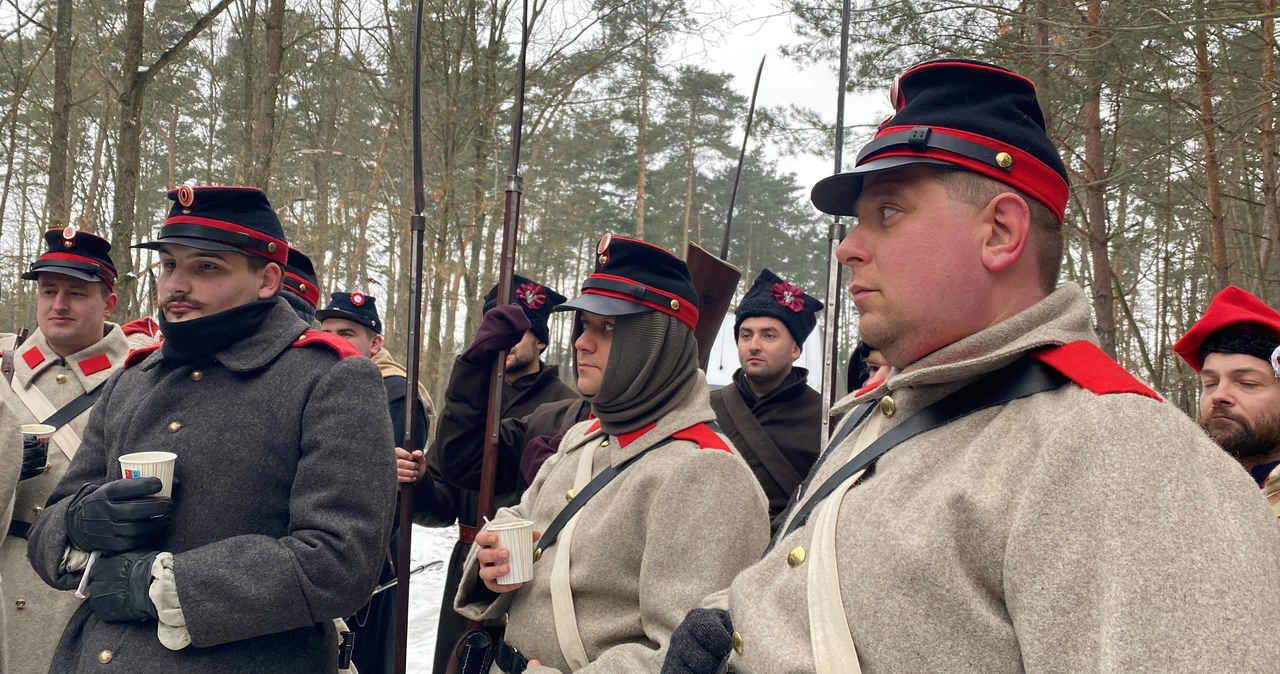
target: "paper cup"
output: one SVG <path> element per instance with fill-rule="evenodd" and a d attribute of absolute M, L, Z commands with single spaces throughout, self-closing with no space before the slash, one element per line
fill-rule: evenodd
<path fill-rule="evenodd" d="M 505 548 L 509 551 L 509 573 L 496 579 L 499 584 L 509 584 L 522 583 L 531 579 L 533 575 L 533 538 L 534 522 L 526 520 L 513 520 L 489 525 L 485 530 L 498 533 L 499 537 L 498 547 Z"/>
<path fill-rule="evenodd" d="M 143 477 L 158 477 L 162 483 L 162 488 L 158 495 L 164 497 L 170 497 L 171 493 L 175 462 L 177 457 L 175 453 L 151 451 L 152 452 L 140 452 L 123 455 L 119 457 L 123 477 L 127 479 Z"/>
<path fill-rule="evenodd" d="M 56 430 L 52 425 L 38 424 L 25 424 L 21 425 L 21 432 L 25 435 L 31 435 L 40 438 L 49 438 Z"/>

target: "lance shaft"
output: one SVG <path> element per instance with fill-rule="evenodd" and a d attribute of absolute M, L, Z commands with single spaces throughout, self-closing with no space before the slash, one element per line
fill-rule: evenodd
<path fill-rule="evenodd" d="M 499 305 L 511 302 L 517 241 L 523 185 L 519 170 L 524 104 L 527 47 L 529 35 L 528 20 L 528 0 L 522 3 L 521 44 L 518 65 L 518 81 L 512 125 L 512 157 L 506 183 L 502 236 L 496 301 Z M 487 517 L 494 513 L 498 444 L 498 435 L 500 427 L 506 351 L 501 351 L 496 357 L 491 369 L 487 415 L 482 458 L 478 516 Z"/>
<path fill-rule="evenodd" d="M 838 330 L 841 302 L 840 292 L 841 270 L 836 249 L 845 236 L 845 228 L 839 217 L 835 215 L 828 229 L 828 281 L 825 301 L 827 314 L 824 322 L 823 385 L 821 427 L 821 447 L 825 448 L 830 437 L 830 411 L 836 397 L 838 368 Z M 850 0 L 842 0 L 840 55 L 837 107 L 835 134 L 834 171 L 838 175 L 842 170 L 842 157 L 844 142 L 845 89 L 847 80 L 850 13 Z"/>

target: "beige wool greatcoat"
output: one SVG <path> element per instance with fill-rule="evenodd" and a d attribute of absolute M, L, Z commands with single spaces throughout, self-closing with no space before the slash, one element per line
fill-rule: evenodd
<path fill-rule="evenodd" d="M 767 502 L 750 468 L 737 454 L 678 439 L 652 450 L 627 468 L 580 510 L 570 546 L 571 584 L 578 627 L 590 664 L 577 672 L 658 672 L 672 632 L 702 596 L 726 587 L 735 574 L 756 559 L 768 540 Z M 628 442 L 600 431 L 596 419 L 579 423 L 568 430 L 555 455 L 546 461 L 517 506 L 499 510 L 494 522 L 522 518 L 534 520 L 537 531 L 543 531 L 566 504 L 566 492 L 572 488 L 580 456 L 587 445 L 597 444 L 592 474 L 630 458 L 682 429 L 714 419 L 703 374 L 698 373 L 699 382 L 690 396 L 659 421 L 653 429 Z M 530 658 L 540 660 L 542 666 L 526 670 L 532 674 L 570 670 L 558 644 L 551 603 L 550 578 L 555 559 L 563 548 L 557 540 L 534 565 L 534 578 L 516 591 L 494 597 L 478 578 L 477 546 L 470 552 L 455 605 L 464 616 L 479 620 L 507 617 L 506 641 Z"/>
<path fill-rule="evenodd" d="M 1280 659 L 1280 642 L 1272 629 L 1280 620 L 1280 531 L 1248 475 L 1174 406 L 1132 392 L 1100 395 L 1071 384 L 975 413 L 895 446 L 881 458 L 873 474 L 847 492 L 839 506 L 835 543 L 839 596 L 863 672 L 1273 672 Z M 843 400 L 835 412 L 888 395 L 897 403 L 891 418 L 879 413 L 883 433 L 939 398 L 1037 348 L 1094 338 L 1089 303 L 1079 287 L 1068 283 L 1042 301 L 1006 321 L 928 355 L 862 396 Z M 815 671 L 806 580 L 815 555 L 795 565 L 793 550 L 814 548 L 813 515 L 707 603 L 729 609 L 736 633 L 730 671 L 775 674 Z M 820 461 L 807 492 L 851 458 L 857 430 Z"/>
<path fill-rule="evenodd" d="M 7 533 L 0 549 L 0 581 L 3 585 L 3 610 L 8 646 L 6 657 L 11 672 L 47 672 L 62 629 L 82 602 L 69 591 L 59 591 L 47 585 L 33 570 L 27 556 L 27 540 Z M 57 409 L 103 383 L 123 365 L 131 347 L 118 324 L 105 323 L 105 336 L 93 345 L 66 358 L 60 358 L 49 346 L 41 331 L 37 329 L 14 353 L 14 384 L 39 390 Z M 49 472 L 17 483 L 12 520 L 29 524 L 41 512 L 50 494 L 67 469 L 71 459 L 54 437 L 48 447 Z M 13 411 L 17 425 L 42 422 L 14 392 L 10 383 L 0 378 L 0 400 Z M 90 415 L 87 410 L 66 424 L 82 438 Z M 14 335 L 0 336 L 0 350 L 7 351 L 13 348 Z M 17 461 L 21 463 L 21 450 L 19 446 Z"/>

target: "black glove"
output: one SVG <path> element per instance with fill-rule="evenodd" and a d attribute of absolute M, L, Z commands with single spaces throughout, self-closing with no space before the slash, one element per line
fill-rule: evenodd
<path fill-rule="evenodd" d="M 715 674 L 720 671 L 732 647 L 732 624 L 729 614 L 723 610 L 698 608 L 691 611 L 672 635 L 667 654 L 660 674 Z"/>
<path fill-rule="evenodd" d="M 102 556 L 96 561 L 91 570 L 88 602 L 92 611 L 102 620 L 112 622 L 157 620 L 157 611 L 149 596 L 149 590 L 152 580 L 151 569 L 158 552 L 154 551 L 134 551 L 108 556 Z"/>
<path fill-rule="evenodd" d="M 23 457 L 19 480 L 26 480 L 43 474 L 48 461 L 48 440 L 44 438 L 39 438 L 33 435 L 23 434 Z"/>
<path fill-rule="evenodd" d="M 531 326 L 530 321 L 518 304 L 511 303 L 494 307 L 485 314 L 470 345 L 460 354 L 460 358 L 471 365 L 480 366 L 490 365 L 497 354 L 501 351 L 507 350 L 519 343 Z"/>
<path fill-rule="evenodd" d="M 167 527 L 170 521 L 173 504 L 171 498 L 154 496 L 162 487 L 161 479 L 154 477 L 118 479 L 97 487 L 87 483 L 74 498 L 66 512 L 67 539 L 76 547 L 85 551 L 122 552 L 142 547 Z"/>

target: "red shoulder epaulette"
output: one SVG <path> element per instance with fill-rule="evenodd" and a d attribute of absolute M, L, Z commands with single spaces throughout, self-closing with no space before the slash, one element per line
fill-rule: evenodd
<path fill-rule="evenodd" d="M 124 365 L 124 370 L 141 363 L 154 352 L 162 346 L 162 342 L 160 342 L 140 348 L 131 350 L 126 357 Z"/>
<path fill-rule="evenodd" d="M 717 434 L 705 423 L 699 423 L 685 429 L 673 433 L 671 437 L 675 439 L 694 442 L 704 449 L 716 449 L 727 452 L 732 453 L 731 449 L 721 437 Z"/>
<path fill-rule="evenodd" d="M 1099 395 L 1122 393 L 1133 393 L 1149 397 L 1159 401 L 1163 400 L 1160 395 L 1143 384 L 1094 344 L 1083 339 L 1073 342 L 1040 350 L 1029 354 L 1034 358 L 1046 364 L 1083 388 Z"/>
<path fill-rule="evenodd" d="M 333 351 L 339 356 L 340 360 L 353 357 L 358 357 L 362 355 L 350 342 L 333 334 L 312 329 L 308 329 L 295 340 L 291 346 L 296 348 L 301 347 L 317 346 L 326 347 Z"/>

